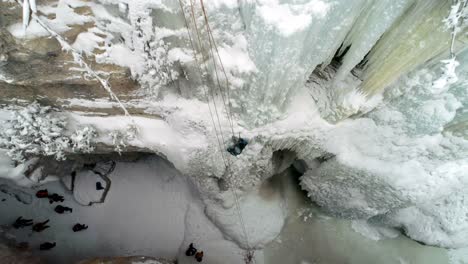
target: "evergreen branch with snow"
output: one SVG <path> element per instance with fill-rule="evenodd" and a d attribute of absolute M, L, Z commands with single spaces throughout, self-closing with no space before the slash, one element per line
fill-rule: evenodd
<path fill-rule="evenodd" d="M 92 140 L 97 136 L 96 130 L 91 127 L 86 127 L 77 130 L 69 137 L 65 135 L 65 130 L 67 123 L 64 117 L 56 114 L 52 111 L 51 107 L 38 105 L 37 101 L 19 110 L 13 111 L 13 117 L 4 124 L 4 129 L 0 130 L 0 147 L 8 150 L 7 154 L 13 160 L 21 163 L 33 156 L 54 156 L 58 160 L 65 160 L 65 151 L 80 152 L 90 152 L 94 149 Z"/>
<path fill-rule="evenodd" d="M 92 140 L 97 137 L 97 132 L 95 128 L 88 126 L 84 127 L 84 128 L 77 130 L 72 134 L 70 138 L 72 151 L 74 152 L 91 153 L 95 148 L 92 143 Z"/>
<path fill-rule="evenodd" d="M 119 131 L 115 131 L 111 133 L 110 134 L 112 141 L 113 146 L 114 144 L 114 150 L 119 153 L 119 156 L 125 147 L 126 148 L 131 140 L 135 139 L 138 132 L 137 128 L 133 124 L 128 126 L 126 130 L 123 132 Z"/>

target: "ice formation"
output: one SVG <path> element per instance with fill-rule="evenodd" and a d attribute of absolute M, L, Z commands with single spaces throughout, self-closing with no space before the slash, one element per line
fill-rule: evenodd
<path fill-rule="evenodd" d="M 300 184 L 308 193 L 311 199 L 333 215 L 402 229 L 407 236 L 427 244 L 451 248 L 468 247 L 468 142 L 467 125 L 468 93 L 466 77 L 468 69 L 464 29 L 459 32 L 452 49 L 457 57 L 451 57 L 451 31 L 446 28 L 445 19 L 451 12 L 452 0 L 351 0 L 239 1 L 227 0 L 207 1 L 203 7 L 198 1 L 100 0 L 93 2 L 77 0 L 59 0 L 57 5 L 43 4 L 36 8 L 44 14 L 56 14 L 55 19 L 38 16 L 59 34 L 65 32 L 73 25 L 91 22 L 92 26 L 81 32 L 70 46 L 100 64 L 114 64 L 129 68 L 132 77 L 141 85 L 140 98 L 122 102 L 123 107 L 144 107 L 144 116 L 87 116 L 77 113 L 67 113 L 70 131 L 82 125 L 96 128 L 96 143 L 127 147 L 164 156 L 182 173 L 193 179 L 205 202 L 207 215 L 229 238 L 245 249 L 260 248 L 278 233 L 285 219 L 279 218 L 255 232 L 247 230 L 252 237 L 245 236 L 241 226 L 232 222 L 235 206 L 233 193 L 240 194 L 243 207 L 240 211 L 246 215 L 259 203 L 268 215 L 279 215 L 287 209 L 277 203 L 265 205 L 250 196 L 264 181 L 297 161 L 305 168 Z M 32 39 L 45 36 L 46 32 L 33 20 L 24 35 L 20 23 L 11 25 L 8 29 L 14 37 Z M 232 134 L 239 132 L 251 142 L 240 156 L 234 157 L 224 152 Z M 139 130 L 124 140 L 115 133 L 126 133 L 133 124 Z M 19 178 L 20 167 L 6 167 L 10 178 Z M 70 103 L 86 106 L 93 105 L 93 101 L 70 99 Z M 72 10 L 79 7 L 89 7 L 90 14 L 77 14 Z M 261 225 L 257 217 L 244 217 L 253 225 Z M 99 107 L 111 107 L 117 103 L 99 102 Z"/>

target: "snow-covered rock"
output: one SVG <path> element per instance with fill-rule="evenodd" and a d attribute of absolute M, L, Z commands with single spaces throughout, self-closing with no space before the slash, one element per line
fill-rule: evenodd
<path fill-rule="evenodd" d="M 311 198 L 333 214 L 348 218 L 367 219 L 374 217 L 384 223 L 403 228 L 408 236 L 428 244 L 449 247 L 463 247 L 468 245 L 462 234 L 466 233 L 466 213 L 468 209 L 465 200 L 468 181 L 466 172 L 468 168 L 468 142 L 465 138 L 455 135 L 447 124 L 464 117 L 464 111 L 460 111 L 467 99 L 468 90 L 464 83 L 447 84 L 445 93 L 434 92 L 434 87 L 444 75 L 440 73 L 440 63 L 431 68 L 418 71 L 393 85 L 405 91 L 403 96 L 388 94 L 392 99 L 389 103 L 371 112 L 362 118 L 340 123 L 331 132 L 324 147 L 336 156 L 324 162 L 316 169 L 307 171 L 302 178 L 302 185 L 308 192 Z M 458 75 L 464 75 L 466 70 L 464 66 L 458 70 Z"/>

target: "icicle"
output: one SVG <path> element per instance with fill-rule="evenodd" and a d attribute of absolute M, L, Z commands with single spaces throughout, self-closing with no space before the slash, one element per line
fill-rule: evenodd
<path fill-rule="evenodd" d="M 393 27 L 389 31 L 385 33 L 369 54 L 368 59 L 362 78 L 364 81 L 361 86 L 361 90 L 367 95 L 373 95 L 379 93 L 384 88 L 393 82 L 400 76 L 414 69 L 418 66 L 431 59 L 441 55 L 449 49 L 450 45 L 450 32 L 445 31 L 445 27 L 444 20 L 450 10 L 450 5 L 449 1 L 430 0 L 432 1 L 418 1 L 416 5 Z"/>
<path fill-rule="evenodd" d="M 30 2 L 30 7 L 33 13 L 37 13 L 37 9 L 36 0 L 29 0 Z"/>
<path fill-rule="evenodd" d="M 350 47 L 344 58 L 343 63 L 340 67 L 337 73 L 336 80 L 340 81 L 344 80 L 345 76 L 361 61 L 379 39 L 411 5 L 415 1 L 401 0 L 386 0 L 373 2 L 365 9 L 348 35 L 340 51 L 342 54 L 348 46 Z"/>
<path fill-rule="evenodd" d="M 24 0 L 23 3 L 23 26 L 24 34 L 26 34 L 26 30 L 29 23 L 30 17 L 30 9 L 29 0 Z"/>

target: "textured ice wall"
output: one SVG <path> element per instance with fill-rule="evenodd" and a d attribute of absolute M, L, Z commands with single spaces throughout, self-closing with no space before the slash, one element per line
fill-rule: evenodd
<path fill-rule="evenodd" d="M 327 67 L 330 63 L 337 71 L 336 76 L 331 76 L 329 82 L 319 87 L 315 87 L 309 92 L 315 97 L 323 117 L 332 121 L 343 119 L 360 111 L 368 102 L 370 96 L 380 94 L 383 89 L 402 75 L 414 69 L 419 65 L 447 51 L 449 46 L 450 33 L 444 30 L 442 21 L 447 14 L 451 1 L 422 1 L 412 0 L 390 1 L 363 1 L 359 0 L 345 1 L 315 0 L 317 1 L 272 1 L 242 2 L 237 11 L 236 4 L 212 6 L 208 9 L 220 42 L 227 47 L 238 38 L 246 39 L 246 51 L 255 68 L 249 71 L 231 71 L 233 79 L 238 80 L 231 83 L 234 107 L 241 118 L 249 125 L 258 125 L 267 123 L 282 115 L 283 111 L 314 70 Z M 342 82 L 353 72 L 363 83 Z M 349 107 L 344 106 L 343 99 L 352 96 L 356 97 Z M 333 61 L 335 54 L 341 59 Z M 311 80 L 317 79 L 313 74 Z"/>
<path fill-rule="evenodd" d="M 330 137 L 325 144 L 325 148 L 336 156 L 322 163 L 317 170 L 310 170 L 302 177 L 302 185 L 308 191 L 311 198 L 334 214 L 349 218 L 370 219 L 403 228 L 409 236 L 428 244 L 450 247 L 468 246 L 468 241 L 463 234 L 468 233 L 468 205 L 466 201 L 468 186 L 468 142 L 465 138 L 455 135 L 447 124 L 462 117 L 466 111 L 467 89 L 465 77 L 466 63 L 462 63 L 457 74 L 462 78 L 456 83 L 447 87 L 443 92 L 436 88 L 437 80 L 442 75 L 441 64 L 417 71 L 396 83 L 388 96 L 389 102 L 359 119 L 340 123 L 330 133 Z M 467 54 L 465 52 L 458 60 L 464 62 Z"/>

